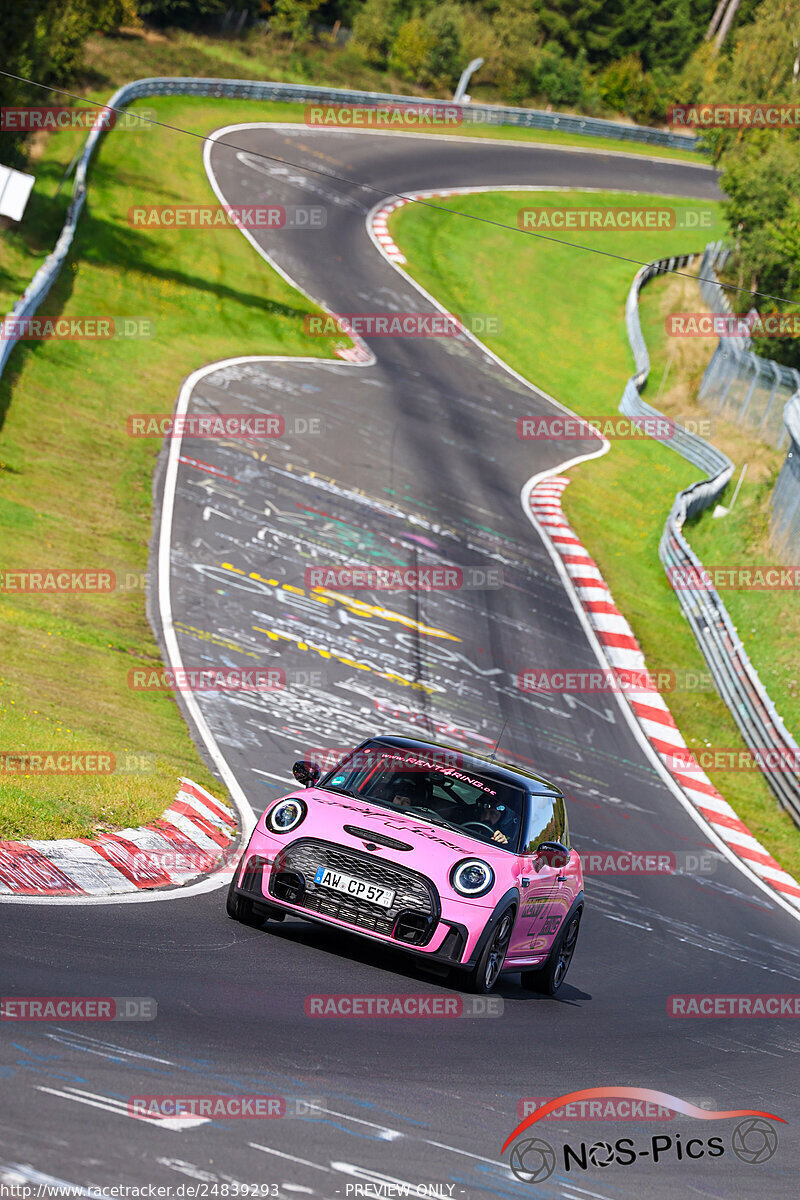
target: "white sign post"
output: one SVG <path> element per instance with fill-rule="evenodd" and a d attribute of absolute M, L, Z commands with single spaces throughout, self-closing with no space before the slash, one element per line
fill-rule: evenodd
<path fill-rule="evenodd" d="M 34 176 L 0 165 L 0 216 L 6 216 L 17 222 L 21 220 L 35 180 Z"/>

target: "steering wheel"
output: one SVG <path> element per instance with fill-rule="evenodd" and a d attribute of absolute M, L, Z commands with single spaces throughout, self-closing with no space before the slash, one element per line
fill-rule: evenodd
<path fill-rule="evenodd" d="M 486 831 L 491 836 L 493 836 L 495 829 L 487 823 L 476 820 L 462 823 L 461 828 L 466 830 L 472 828 L 477 828 L 482 831 Z"/>

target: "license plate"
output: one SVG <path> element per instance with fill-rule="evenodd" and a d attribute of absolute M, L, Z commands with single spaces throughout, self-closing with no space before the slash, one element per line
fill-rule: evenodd
<path fill-rule="evenodd" d="M 344 893 L 357 899 L 366 900 L 385 908 L 390 908 L 394 901 L 395 891 L 325 867 L 320 867 L 315 874 L 315 883 Z"/>

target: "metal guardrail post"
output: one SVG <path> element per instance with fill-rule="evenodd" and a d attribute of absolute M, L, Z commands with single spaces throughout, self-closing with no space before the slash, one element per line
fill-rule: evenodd
<path fill-rule="evenodd" d="M 771 500 L 772 513 L 771 532 L 774 540 L 789 550 L 795 551 L 800 541 L 800 393 L 796 392 L 787 403 L 784 410 L 784 421 L 790 440 L 790 445 Z"/>
<path fill-rule="evenodd" d="M 759 367 L 754 355 L 752 358 L 749 364 L 753 372 L 751 381 L 744 401 L 737 418 L 738 423 L 743 423 L 750 404 L 757 380 L 759 376 Z"/>

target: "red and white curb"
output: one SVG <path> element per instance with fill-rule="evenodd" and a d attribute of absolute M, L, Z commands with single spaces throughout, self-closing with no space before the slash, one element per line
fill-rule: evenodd
<path fill-rule="evenodd" d="M 388 219 L 393 212 L 414 200 L 417 196 L 405 198 L 400 197 L 376 210 L 368 217 L 368 228 L 381 251 L 389 261 L 395 264 L 405 264 L 407 260 L 394 241 L 388 230 Z M 373 356 L 361 340 L 350 334 L 351 338 L 356 342 L 355 347 L 335 350 L 336 355 L 354 364 L 365 365 L 373 361 Z M 421 192 L 417 194 L 427 198 L 451 196 L 452 192 Z"/>
<path fill-rule="evenodd" d="M 342 359 L 352 364 L 361 365 L 365 365 L 372 362 L 373 355 L 361 344 L 357 344 L 352 347 L 338 348 L 335 350 L 335 354 Z"/>
<path fill-rule="evenodd" d="M 630 671 L 646 671 L 644 656 L 627 621 L 615 604 L 596 564 L 564 518 L 561 505 L 562 494 L 570 480 L 565 476 L 553 476 L 535 485 L 530 492 L 531 511 L 538 525 L 547 536 L 560 557 L 574 589 L 612 668 L 627 673 L 619 679 L 619 691 L 623 693 L 648 741 L 688 800 L 730 850 L 763 880 L 795 905 L 800 908 L 800 884 L 774 860 L 702 771 L 693 769 L 690 775 L 673 767 L 671 755 L 688 749 L 664 700 L 659 692 L 648 690 L 646 701 L 635 698 L 629 687 Z"/>
<path fill-rule="evenodd" d="M 387 221 L 391 213 L 408 202 L 404 199 L 399 199 L 380 209 L 373 214 L 371 224 L 374 237 L 380 245 L 387 258 L 396 263 L 406 263 L 407 260 L 395 243 L 388 231 Z"/>
<path fill-rule="evenodd" d="M 0 841 L 0 894 L 39 896 L 97 896 L 179 885 L 231 862 L 230 848 L 238 830 L 232 808 L 189 780 L 182 778 L 176 798 L 159 818 L 143 827 L 99 834 L 91 839 Z"/>
<path fill-rule="evenodd" d="M 407 197 L 401 197 L 375 211 L 371 217 L 371 230 L 382 251 L 390 261 L 401 264 L 405 264 L 407 260 L 393 239 L 388 230 L 388 219 L 394 211 L 413 201 L 422 199 L 449 198 L 464 191 L 487 190 L 491 189 L 453 189 L 442 191 L 427 191 L 415 193 Z"/>

